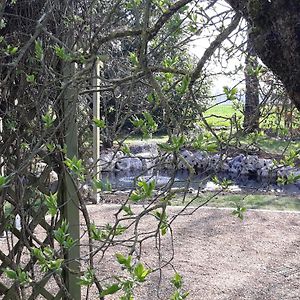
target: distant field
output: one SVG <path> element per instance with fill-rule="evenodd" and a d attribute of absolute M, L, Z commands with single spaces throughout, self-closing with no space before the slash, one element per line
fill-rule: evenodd
<path fill-rule="evenodd" d="M 257 137 L 255 143 L 251 140 L 251 136 L 243 137 L 245 136 L 239 138 L 241 144 L 245 146 L 250 144 L 258 147 L 263 150 L 272 154 L 282 154 L 283 152 L 287 153 L 291 150 L 300 150 L 300 143 L 297 141 L 288 141 L 284 139 L 278 138 L 272 138 L 267 135 L 262 135 Z M 211 127 L 216 129 L 219 128 L 225 129 L 229 129 L 230 125 L 230 119 L 235 113 L 238 119 L 239 117 L 242 124 L 243 120 L 243 116 L 241 112 L 237 110 L 230 104 L 221 104 L 213 107 L 204 112 L 204 116 L 206 120 Z M 165 143 L 168 139 L 167 135 L 156 135 L 154 134 L 152 138 L 143 139 L 141 136 L 134 136 L 127 139 L 126 142 L 127 144 L 142 143 Z M 263 127 L 276 129 L 275 114 L 271 114 L 271 115 L 267 117 L 261 125 Z M 220 131 L 216 131 L 217 135 L 222 133 Z M 281 127 L 285 127 L 282 120 Z M 284 133 L 283 136 L 287 136 Z"/>
<path fill-rule="evenodd" d="M 232 117 L 235 113 L 237 117 L 243 117 L 242 113 L 234 108 L 233 105 L 229 104 L 221 104 L 223 105 L 218 105 L 211 108 L 204 112 L 204 117 L 206 117 L 206 122 L 207 120 L 208 124 L 214 127 L 229 127 L 230 125 L 230 120 L 224 118 L 232 118 Z"/>
<path fill-rule="evenodd" d="M 142 138 L 142 136 L 132 136 L 127 139 L 126 140 L 126 144 L 130 145 L 133 144 L 138 144 L 153 143 L 158 144 L 162 143 L 166 143 L 168 139 L 168 136 L 166 135 L 154 135 L 150 138 Z"/>

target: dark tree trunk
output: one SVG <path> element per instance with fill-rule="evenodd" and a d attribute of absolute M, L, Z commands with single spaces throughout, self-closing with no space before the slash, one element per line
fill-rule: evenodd
<path fill-rule="evenodd" d="M 288 93 L 298 110 L 300 111 L 300 20 L 300 0 L 274 0 L 270 1 L 266 0 L 226 0 L 235 10 L 240 11 L 250 24 L 251 31 L 250 35 L 257 54 L 260 58 L 279 78 L 283 83 Z"/>
<path fill-rule="evenodd" d="M 245 132 L 253 132 L 259 130 L 259 120 L 260 116 L 259 103 L 259 80 L 255 71 L 258 66 L 257 56 L 254 49 L 250 38 L 248 38 L 247 44 L 245 66 L 246 64 L 245 71 L 245 81 L 246 89 L 245 96 L 244 119 L 244 128 Z"/>

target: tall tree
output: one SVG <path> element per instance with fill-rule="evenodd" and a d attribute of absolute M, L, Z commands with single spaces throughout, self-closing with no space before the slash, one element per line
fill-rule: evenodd
<path fill-rule="evenodd" d="M 248 36 L 247 45 L 245 63 L 245 83 L 246 87 L 245 94 L 244 119 L 244 128 L 246 132 L 251 132 L 255 131 L 259 129 L 259 119 L 260 115 L 259 106 L 259 81 L 257 73 L 258 61 L 257 56 L 253 47 L 251 39 Z"/>
<path fill-rule="evenodd" d="M 300 2 L 296 0 L 226 0 L 234 9 L 242 13 L 250 25 L 251 30 L 250 35 L 252 39 L 256 52 L 260 58 L 280 79 L 284 85 L 288 93 L 298 110 L 300 110 L 300 26 L 299 22 L 300 16 Z"/>

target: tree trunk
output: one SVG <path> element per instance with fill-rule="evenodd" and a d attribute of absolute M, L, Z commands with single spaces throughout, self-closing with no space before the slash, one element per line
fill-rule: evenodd
<path fill-rule="evenodd" d="M 254 49 L 250 38 L 248 36 L 247 47 L 246 52 L 247 52 L 246 56 L 245 65 L 246 65 L 245 72 L 245 79 L 246 89 L 245 96 L 244 119 L 244 128 L 245 132 L 253 132 L 259 130 L 259 120 L 260 116 L 259 103 L 259 80 L 255 71 L 258 66 L 257 56 Z"/>
<path fill-rule="evenodd" d="M 284 85 L 288 93 L 298 110 L 300 111 L 300 21 L 300 0 L 274 0 L 270 1 L 266 0 L 226 0 L 234 9 L 242 13 L 250 25 L 251 30 L 250 35 L 257 54 L 264 63 L 277 75 Z"/>

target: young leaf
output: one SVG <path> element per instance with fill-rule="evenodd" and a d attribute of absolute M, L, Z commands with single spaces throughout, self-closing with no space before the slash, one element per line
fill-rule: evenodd
<path fill-rule="evenodd" d="M 15 280 L 17 280 L 17 272 L 8 267 L 5 269 L 4 268 L 4 272 L 6 276 L 10 279 Z"/>
<path fill-rule="evenodd" d="M 124 265 L 127 269 L 128 270 L 130 271 L 132 267 L 132 257 L 129 255 L 126 259 L 126 257 L 119 253 L 116 254 L 117 262 L 118 260 L 119 264 Z"/>
<path fill-rule="evenodd" d="M 137 280 L 140 282 L 144 282 L 149 273 L 151 273 L 151 270 L 150 269 L 146 269 L 143 265 L 143 264 L 139 262 L 134 269 L 134 275 L 135 275 Z"/>
<path fill-rule="evenodd" d="M 178 289 L 182 287 L 182 278 L 180 274 L 179 273 L 175 273 L 174 277 L 171 280 L 172 284 Z"/>
<path fill-rule="evenodd" d="M 93 122 L 97 127 L 101 129 L 105 128 L 106 124 L 105 126 L 105 121 L 101 119 L 94 118 L 93 121 Z"/>
<path fill-rule="evenodd" d="M 94 280 L 94 271 L 90 269 L 88 269 L 80 279 L 79 284 L 82 286 L 91 286 L 93 284 Z"/>
<path fill-rule="evenodd" d="M 123 206 L 122 209 L 126 214 L 126 215 L 130 215 L 128 216 L 133 215 L 135 214 L 133 212 L 130 205 L 125 206 L 127 205 Z"/>
<path fill-rule="evenodd" d="M 114 294 L 121 289 L 121 286 L 118 284 L 113 284 L 109 286 L 101 292 L 101 297 L 105 297 L 103 296 Z"/>
<path fill-rule="evenodd" d="M 53 218 L 56 214 L 58 210 L 57 201 L 57 195 L 55 194 L 50 194 L 50 195 L 45 197 L 46 207 L 47 205 L 48 211 Z"/>
<path fill-rule="evenodd" d="M 44 54 L 41 41 L 40 40 L 36 40 L 35 43 L 35 57 L 38 61 L 42 61 Z"/>

